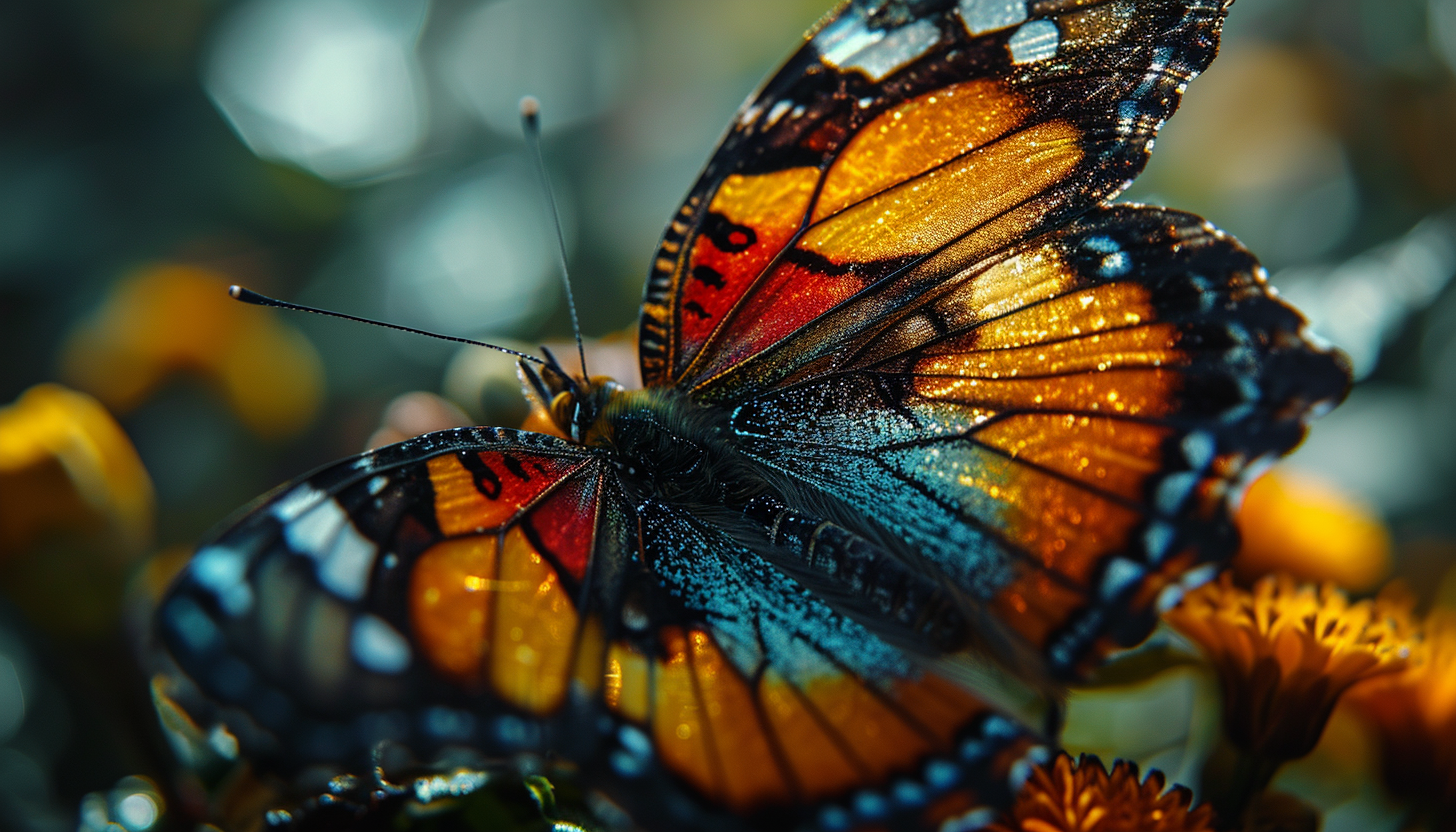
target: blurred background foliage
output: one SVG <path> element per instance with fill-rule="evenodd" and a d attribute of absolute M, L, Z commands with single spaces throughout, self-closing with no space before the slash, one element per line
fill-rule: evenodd
<path fill-rule="evenodd" d="M 527 92 L 543 100 L 546 158 L 557 191 L 584 329 L 619 375 L 631 372 L 630 341 L 610 338 L 634 321 L 643 275 L 658 235 L 737 105 L 825 9 L 828 0 L 53 0 L 0 6 L 0 469 L 0 828 L 145 830 L 165 821 L 166 794 L 188 801 L 150 706 L 142 644 L 148 598 L 154 597 L 203 531 L 254 496 L 294 475 L 377 442 L 463 419 L 517 424 L 522 414 L 508 360 L 408 335 L 232 304 L 222 290 L 233 281 L 288 299 L 459 335 L 532 343 L 569 337 L 544 207 L 520 141 L 515 104 Z M 1244 240 L 1267 264 L 1273 282 L 1353 361 L 1359 383 L 1347 403 L 1316 425 L 1307 444 L 1248 495 L 1241 577 L 1278 569 L 1366 593 L 1396 575 L 1422 605 L 1456 601 L 1456 234 L 1456 0 L 1238 0 L 1227 23 L 1222 54 L 1163 132 L 1148 170 L 1125 197 L 1199 212 Z M 1074 698 L 1069 746 L 1156 762 L 1177 782 L 1193 783 L 1216 726 L 1209 675 L 1177 665 L 1148 680 Z M 1372 785 L 1370 741 L 1338 711 L 1326 738 L 1333 750 L 1285 778 L 1321 806 L 1351 805 L 1352 823 L 1392 816 Z M 1176 730 L 1148 732 L 1150 707 Z"/>

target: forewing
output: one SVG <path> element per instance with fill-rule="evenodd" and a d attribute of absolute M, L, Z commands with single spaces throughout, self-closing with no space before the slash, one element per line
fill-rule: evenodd
<path fill-rule="evenodd" d="M 866 293 L 909 300 L 960 265 L 1038 235 L 1115 193 L 1142 169 L 1154 133 L 1176 106 L 1185 83 L 1213 59 L 1226 3 L 1221 0 L 1099 0 L 1076 2 L 853 0 L 827 21 L 742 110 L 666 232 L 647 283 L 639 338 L 644 383 L 691 388 L 700 399 L 728 400 L 743 395 L 743 384 L 710 383 L 730 367 L 745 378 L 745 361 L 786 340 L 824 313 Z M 799 362 L 814 357 L 794 339 Z"/>
<path fill-rule="evenodd" d="M 1307 418 L 1342 398 L 1349 378 L 1341 359 L 1305 341 L 1300 315 L 1273 297 L 1254 258 L 1235 242 L 1192 215 L 1150 208 L 1120 206 L 1098 209 L 995 260 L 975 261 L 906 308 L 879 318 L 874 331 L 827 354 L 825 360 L 734 408 L 730 424 L 749 455 L 847 506 L 883 537 L 901 540 L 1042 652 L 1055 672 L 1066 677 L 1114 644 L 1127 644 L 1146 635 L 1158 597 L 1194 565 L 1230 554 L 1236 542 L 1225 504 L 1235 483 L 1250 465 L 1288 451 L 1302 436 Z"/>
<path fill-rule="evenodd" d="M 598 539 L 601 469 L 593 456 L 559 439 L 517 431 L 471 428 L 431 434 L 343 461 L 281 488 L 198 552 L 158 608 L 158 632 L 183 673 L 221 710 L 218 715 L 256 762 L 287 771 L 319 763 L 362 772 L 378 742 L 397 742 L 423 754 L 447 745 L 468 745 L 494 754 L 541 747 L 574 748 L 567 726 L 574 684 L 587 691 L 600 689 L 601 631 L 583 614 L 593 550 L 611 545 Z"/>

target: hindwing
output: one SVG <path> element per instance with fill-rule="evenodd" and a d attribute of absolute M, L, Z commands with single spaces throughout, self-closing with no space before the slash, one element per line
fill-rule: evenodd
<path fill-rule="evenodd" d="M 819 493 L 844 501 L 871 528 L 901 540 L 1038 649 L 1058 674 L 1066 677 L 1113 646 L 1132 643 L 1147 634 L 1157 600 L 1196 565 L 1230 555 L 1236 542 L 1225 504 L 1247 468 L 1286 452 L 1302 437 L 1309 414 L 1342 398 L 1349 378 L 1341 359 L 1306 342 L 1301 316 L 1271 295 L 1258 264 L 1245 249 L 1195 216 L 1154 208 L 1118 206 L 1097 209 L 1041 237 L 966 264 L 940 284 L 892 310 L 867 297 L 826 316 L 819 360 L 782 370 L 774 353 L 759 358 L 781 381 L 734 406 L 730 424 L 748 454 Z M 848 335 L 834 325 L 848 320 L 871 322 Z"/>

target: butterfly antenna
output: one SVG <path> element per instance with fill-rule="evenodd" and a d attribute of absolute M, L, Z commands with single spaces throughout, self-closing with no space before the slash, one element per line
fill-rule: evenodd
<path fill-rule="evenodd" d="M 248 304 L 307 312 L 425 336 L 441 340 L 484 347 L 515 356 L 524 360 L 544 365 L 548 362 L 538 357 L 505 347 L 475 340 L 441 334 L 414 328 L 288 302 L 265 296 L 238 285 L 231 285 L 227 291 L 231 298 Z"/>
<path fill-rule="evenodd" d="M 566 245 L 560 219 L 540 145 L 539 101 L 534 96 L 526 96 L 520 100 L 520 109 L 526 142 L 531 151 L 541 185 L 546 197 L 555 233 L 563 283 L 581 365 L 583 379 L 588 377 L 583 341 L 568 271 Z"/>

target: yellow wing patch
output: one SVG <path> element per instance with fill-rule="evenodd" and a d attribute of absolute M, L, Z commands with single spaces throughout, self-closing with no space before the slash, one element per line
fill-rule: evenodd
<path fill-rule="evenodd" d="M 1068 122 L 1056 121 L 1032 126 L 875 195 L 812 227 L 798 245 L 839 264 L 928 254 L 1047 189 L 1072 170 L 1084 156 L 1078 130 Z"/>
<path fill-rule="evenodd" d="M 548 713 L 560 704 L 572 674 L 578 615 L 553 568 L 531 547 L 523 532 L 515 528 L 504 536 L 475 536 L 442 541 L 421 554 L 412 572 L 409 598 L 413 631 L 425 655 L 436 671 L 471 690 L 488 689 L 516 707 L 537 714 Z"/>
<path fill-rule="evenodd" d="M 1017 128 L 1030 110 L 1023 99 L 998 83 L 983 79 L 956 84 L 907 101 L 881 114 L 859 131 L 843 150 L 828 173 L 812 218 L 816 222 L 855 202 L 896 183 L 924 173 Z"/>
<path fill-rule="evenodd" d="M 807 210 L 820 174 L 816 168 L 801 167 L 755 175 L 734 174 L 726 177 L 710 204 L 709 210 L 723 215 L 736 224 L 747 226 L 762 234 L 767 230 L 778 232 L 780 245 L 799 224 Z"/>

